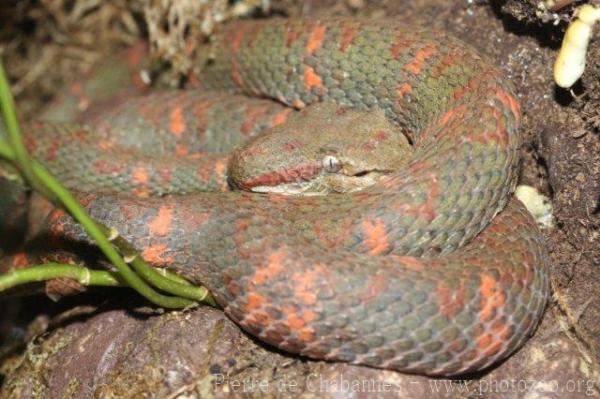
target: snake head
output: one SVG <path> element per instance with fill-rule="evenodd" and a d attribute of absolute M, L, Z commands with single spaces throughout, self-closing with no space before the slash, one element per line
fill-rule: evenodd
<path fill-rule="evenodd" d="M 285 124 L 275 127 L 265 134 L 252 139 L 245 146 L 233 153 L 229 164 L 228 177 L 232 187 L 255 192 L 271 192 L 285 194 L 320 195 L 338 192 L 350 192 L 360 190 L 373 184 L 402 166 L 410 159 L 412 148 L 405 137 L 385 116 L 382 111 L 368 111 L 345 108 L 329 103 L 320 103 L 311 106 L 290 116 Z"/>

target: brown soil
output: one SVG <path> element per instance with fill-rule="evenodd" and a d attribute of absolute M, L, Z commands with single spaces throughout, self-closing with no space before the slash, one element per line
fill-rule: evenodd
<path fill-rule="evenodd" d="M 122 299 L 78 298 L 79 303 L 95 303 L 71 310 L 74 301 L 53 305 L 43 299 L 5 302 L 0 318 L 0 330 L 11 331 L 25 341 L 44 331 L 48 332 L 31 341 L 23 352 L 7 350 L 9 346 L 0 347 L 0 355 L 11 352 L 0 366 L 1 397 L 14 395 L 31 396 L 41 392 L 51 396 L 128 395 L 147 391 L 165 397 L 179 393 L 197 397 L 258 395 L 265 390 L 274 396 L 286 393 L 302 393 L 306 396 L 335 396 L 344 391 L 344 383 L 368 382 L 373 385 L 358 387 L 352 396 L 365 397 L 376 391 L 380 396 L 439 397 L 522 397 L 526 391 L 534 397 L 586 397 L 597 393 L 600 374 L 600 234 L 600 40 L 591 41 L 587 67 L 582 81 L 574 87 L 574 95 L 556 88 L 552 80 L 552 65 L 573 4 L 557 9 L 558 17 L 536 11 L 538 1 L 473 1 L 417 0 L 409 2 L 352 0 L 298 1 L 271 1 L 271 13 L 283 15 L 358 15 L 370 18 L 389 17 L 419 23 L 455 34 L 498 62 L 516 86 L 525 113 L 523 159 L 521 182 L 536 187 L 552 199 L 556 227 L 545 231 L 552 259 L 551 272 L 553 297 L 540 328 L 522 350 L 502 364 L 467 381 L 435 380 L 368 368 L 309 361 L 273 351 L 248 337 L 217 310 L 208 309 L 159 315 L 146 308 L 121 309 Z M 78 10 L 70 1 L 42 2 L 24 1 L 0 10 L 0 44 L 23 118 L 31 117 L 72 76 L 83 73 L 104 51 L 127 45 L 150 30 L 155 48 L 172 65 L 167 81 L 181 83 L 180 74 L 190 67 L 182 53 L 191 34 L 208 33 L 215 14 L 233 16 L 220 1 L 194 11 L 208 23 L 187 26 L 189 20 L 163 18 L 150 13 L 161 29 L 148 30 L 143 22 L 150 12 L 139 3 L 113 0 L 98 8 L 93 1 L 81 1 L 91 7 Z M 24 331 L 9 315 L 41 314 Z M 150 11 L 161 13 L 159 5 Z"/>

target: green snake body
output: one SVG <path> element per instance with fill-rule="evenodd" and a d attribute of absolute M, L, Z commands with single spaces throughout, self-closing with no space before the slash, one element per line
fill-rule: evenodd
<path fill-rule="evenodd" d="M 206 92 L 161 93 L 133 100 L 89 122 L 90 126 L 43 123 L 33 129 L 28 148 L 73 188 L 92 193 L 84 198 L 91 215 L 120 231 L 153 265 L 172 268 L 191 280 L 208 286 L 231 319 L 262 341 L 304 356 L 435 375 L 451 375 L 482 369 L 510 354 L 524 342 L 539 322 L 548 294 L 547 257 L 542 239 L 530 216 L 510 197 L 516 181 L 521 113 L 512 89 L 498 69 L 463 44 L 441 34 L 388 21 L 320 20 L 242 21 L 218 31 L 191 79 Z M 291 111 L 271 99 L 300 110 L 322 102 L 384 114 L 393 128 L 373 137 L 383 146 L 391 135 L 405 135 L 415 149 L 403 168 L 362 191 L 317 197 L 229 192 L 226 181 L 227 149 L 275 125 L 283 126 Z M 236 184 L 249 188 L 309 177 L 322 172 L 316 163 L 299 168 L 263 169 Z M 66 217 L 54 216 L 52 233 L 73 240 L 85 240 L 83 232 Z M 227 137 L 223 145 L 208 139 L 214 136 Z M 295 150 L 290 143 L 277 151 Z M 194 193 L 207 188 L 222 191 Z"/>

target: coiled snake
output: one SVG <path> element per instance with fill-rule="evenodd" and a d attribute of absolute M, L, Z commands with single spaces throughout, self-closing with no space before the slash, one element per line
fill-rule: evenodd
<path fill-rule="evenodd" d="M 451 375 L 481 369 L 510 354 L 526 340 L 539 321 L 548 295 L 547 257 L 542 238 L 530 216 L 510 197 L 516 180 L 521 112 L 512 90 L 498 69 L 465 45 L 445 35 L 393 22 L 319 19 L 238 22 L 222 28 L 212 39 L 190 80 L 204 90 L 162 93 L 127 101 L 110 112 L 88 120 L 88 125 L 41 123 L 30 129 L 29 149 L 71 188 L 91 193 L 83 199 L 92 216 L 119 230 L 151 264 L 172 268 L 193 281 L 207 285 L 227 314 L 251 335 L 284 350 L 317 359 L 327 359 L 431 375 Z M 399 146 L 399 138 L 407 137 L 413 147 L 399 170 L 389 173 L 389 167 L 366 166 L 367 170 L 347 167 L 342 151 L 329 145 L 337 140 L 335 121 L 346 118 L 345 130 L 362 126 L 371 132 L 352 147 L 365 160 L 385 146 Z M 226 174 L 228 161 L 232 186 L 267 191 L 298 190 L 311 179 L 344 172 L 344 178 L 372 179 L 375 184 L 363 190 L 319 196 L 304 196 L 229 191 Z M 293 108 L 311 111 L 319 122 L 290 138 L 272 141 L 258 139 L 232 157 L 226 152 L 248 137 L 275 126 L 280 130 L 301 124 Z M 54 215 L 52 232 L 73 240 L 84 239 L 82 231 L 65 217 Z M 330 141 L 305 151 L 310 134 Z M 377 115 L 362 124 L 353 118 L 359 114 Z M 339 110 L 325 116 L 332 102 Z M 238 164 L 251 163 L 248 173 Z"/>

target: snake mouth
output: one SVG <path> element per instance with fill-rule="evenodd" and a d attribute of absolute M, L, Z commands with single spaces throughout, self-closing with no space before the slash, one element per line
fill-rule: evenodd
<path fill-rule="evenodd" d="M 279 192 L 282 190 L 277 187 L 282 187 L 289 186 L 291 191 L 295 191 L 293 188 L 297 185 L 301 185 L 314 180 L 322 171 L 322 166 L 318 164 L 304 164 L 291 168 L 286 168 L 261 174 L 248 179 L 236 181 L 230 180 L 230 185 L 236 188 L 243 190 L 257 192 Z"/>
<path fill-rule="evenodd" d="M 376 183 L 393 172 L 389 170 L 369 170 L 350 175 L 339 173 L 320 173 L 316 175 L 311 179 L 278 184 L 274 185 L 256 185 L 249 190 L 256 193 L 272 193 L 290 195 L 316 196 L 337 193 L 346 193 L 360 191 Z"/>
<path fill-rule="evenodd" d="M 257 193 L 271 193 L 289 195 L 321 195 L 321 193 L 315 192 L 310 191 L 310 187 L 312 182 L 299 182 L 295 183 L 280 184 L 275 186 L 257 186 L 252 188 L 251 191 Z"/>

